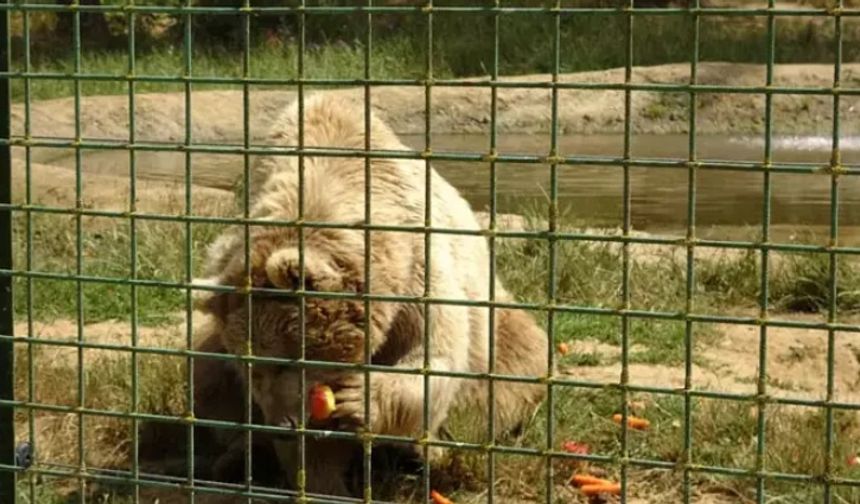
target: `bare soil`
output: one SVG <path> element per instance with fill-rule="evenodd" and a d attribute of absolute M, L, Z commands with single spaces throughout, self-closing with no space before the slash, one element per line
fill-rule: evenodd
<path fill-rule="evenodd" d="M 773 396 L 811 400 L 826 399 L 827 367 L 827 331 L 772 327 L 768 329 L 766 368 L 768 390 Z M 694 357 L 699 363 L 693 365 L 692 384 L 695 389 L 744 394 L 755 393 L 759 374 L 759 331 L 757 327 L 725 324 L 718 327 L 719 335 L 713 344 Z M 860 402 L 860 344 L 855 335 L 848 333 L 835 333 L 834 400 L 840 402 Z M 630 383 L 650 387 L 683 388 L 685 376 L 683 368 L 665 365 L 629 364 Z M 185 347 L 186 324 L 184 320 L 175 326 L 139 327 L 138 347 L 180 349 Z M 130 345 L 130 324 L 126 321 L 107 321 L 84 326 L 85 342 L 93 344 Z M 619 362 L 606 365 L 573 367 L 561 370 L 562 374 L 581 380 L 603 383 L 618 382 L 622 370 Z M 58 320 L 48 323 L 40 322 L 34 323 L 33 336 L 43 339 L 74 342 L 78 334 L 75 320 Z M 596 354 L 608 361 L 618 361 L 621 347 L 596 342 L 585 335 L 576 335 L 577 339 L 570 342 L 572 353 Z M 58 366 L 76 366 L 74 348 L 45 346 L 45 351 L 39 356 Z M 116 350 L 93 349 L 85 351 L 85 363 L 125 354 Z M 17 335 L 27 335 L 26 323 L 20 321 L 15 328 Z M 199 327 L 203 321 L 195 316 L 193 327 Z"/>
<path fill-rule="evenodd" d="M 558 121 L 560 134 L 618 133 L 624 131 L 624 90 L 564 89 L 559 92 Z M 526 88 L 499 88 L 497 130 L 502 133 L 533 134 L 551 132 L 551 74 L 540 74 L 500 78 L 504 82 L 521 82 L 546 87 Z M 490 87 L 438 87 L 432 90 L 431 130 L 438 134 L 490 132 Z M 737 134 L 764 131 L 765 101 L 763 93 L 700 94 L 697 101 L 697 131 L 706 134 Z M 236 142 L 244 136 L 242 91 L 195 91 L 191 97 L 191 141 L 199 143 Z M 185 143 L 186 110 L 184 93 L 137 94 L 135 105 L 135 141 Z M 688 129 L 688 94 L 636 90 L 632 95 L 632 128 L 635 133 L 681 133 Z M 782 134 L 831 133 L 832 98 L 820 95 L 778 95 L 773 99 L 775 131 Z M 372 88 L 372 106 L 399 134 L 423 134 L 425 127 L 424 111 L 425 92 L 423 86 L 387 86 Z M 129 137 L 128 97 L 124 96 L 86 96 L 81 99 L 81 125 L 83 139 L 127 141 Z M 32 103 L 30 134 L 35 137 L 74 138 L 75 115 L 72 97 Z M 698 67 L 697 84 L 713 86 L 763 87 L 766 82 L 766 67 L 759 64 L 702 63 Z M 249 137 L 259 140 L 265 137 L 266 129 L 285 104 L 296 98 L 292 90 L 254 90 L 249 93 Z M 832 64 L 780 64 L 774 68 L 774 86 L 829 88 L 833 85 Z M 685 85 L 690 82 L 690 64 L 670 64 L 650 67 L 633 67 L 632 83 Z M 557 79 L 562 84 L 624 84 L 624 68 L 562 75 Z M 844 95 L 840 101 L 842 134 L 860 133 L 860 97 Z M 842 88 L 856 87 L 860 80 L 860 64 L 842 64 Z M 24 133 L 24 105 L 16 104 L 12 111 L 14 134 Z M 352 88 L 330 91 L 363 101 L 363 89 Z M 51 151 L 33 154 L 42 162 L 51 158 Z M 465 82 L 488 82 L 477 78 Z"/>
<path fill-rule="evenodd" d="M 767 346 L 765 364 L 767 389 L 769 394 L 776 397 L 811 400 L 825 400 L 827 391 L 827 351 L 828 335 L 826 331 L 793 328 L 769 327 L 767 333 Z M 759 332 L 758 327 L 723 324 L 718 327 L 719 334 L 714 343 L 695 355 L 691 378 L 693 389 L 740 394 L 755 394 L 760 371 Z M 834 394 L 833 400 L 848 403 L 860 402 L 860 344 L 853 334 L 837 333 L 835 337 Z M 629 383 L 642 386 L 676 389 L 685 387 L 685 371 L 680 366 L 629 364 Z M 562 372 L 577 379 L 605 383 L 619 381 L 621 374 L 621 364 L 617 362 L 609 365 L 593 366 L 577 366 Z M 572 342 L 573 352 L 599 355 L 616 362 L 620 355 L 620 347 L 600 343 L 587 339 Z M 810 317 L 792 315 L 791 320 L 809 320 Z"/>
<path fill-rule="evenodd" d="M 27 196 L 26 187 L 30 186 L 30 202 L 42 205 L 64 208 L 74 207 L 76 202 L 76 171 L 61 166 L 32 162 L 28 173 L 24 160 L 14 159 L 12 170 L 12 186 L 13 202 L 25 203 Z M 103 211 L 122 212 L 131 210 L 131 178 L 126 174 L 114 174 L 86 173 L 81 178 L 81 204 L 83 208 Z M 167 181 L 142 179 L 135 181 L 135 194 L 134 209 L 139 212 L 157 214 L 169 214 L 173 215 L 185 213 L 186 184 L 178 180 Z M 234 208 L 233 194 L 226 190 L 195 185 L 191 191 L 191 210 L 194 215 L 205 216 L 226 216 Z"/>

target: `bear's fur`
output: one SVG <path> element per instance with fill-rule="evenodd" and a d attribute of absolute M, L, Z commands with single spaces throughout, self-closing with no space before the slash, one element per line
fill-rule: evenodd
<path fill-rule="evenodd" d="M 193 369 L 194 389 L 193 395 L 194 407 L 193 415 L 196 420 L 245 423 L 248 405 L 245 385 L 240 368 L 231 360 L 195 356 Z M 230 483 L 242 483 L 246 481 L 247 438 L 245 431 L 197 424 L 194 429 L 194 475 L 196 479 Z M 188 466 L 187 453 L 189 428 L 185 424 L 143 421 L 140 426 L 140 454 L 141 470 L 148 472 L 186 478 Z M 279 467 L 272 436 L 264 432 L 253 432 L 251 436 L 252 452 L 252 479 L 258 486 L 278 487 L 284 483 L 284 476 Z M 218 354 L 227 353 L 219 333 L 213 331 L 213 324 L 203 324 L 197 331 L 194 351 Z M 262 411 L 252 402 L 251 421 L 256 424 L 264 424 Z"/>
<path fill-rule="evenodd" d="M 194 417 L 197 421 L 246 422 L 247 397 L 242 368 L 234 360 L 194 356 Z M 360 442 L 337 439 L 319 439 L 309 436 L 306 440 L 306 471 L 308 475 L 307 491 L 330 495 L 359 495 L 363 489 L 364 455 Z M 247 435 L 242 429 L 214 427 L 198 424 L 194 430 L 194 476 L 196 480 L 233 484 L 246 484 Z M 140 427 L 140 464 L 142 472 L 187 478 L 188 426 L 183 424 L 143 421 Z M 252 482 L 259 487 L 296 489 L 294 477 L 299 464 L 297 460 L 287 460 L 282 465 L 276 450 L 279 436 L 264 432 L 252 432 Z M 385 484 L 396 469 L 404 469 L 410 473 L 420 469 L 420 463 L 412 452 L 398 446 L 374 446 L 371 460 L 375 489 Z M 227 354 L 220 334 L 213 332 L 210 323 L 198 328 L 194 351 Z M 252 423 L 259 425 L 264 423 L 262 413 L 256 404 L 252 404 Z M 287 445 L 287 451 L 280 456 L 297 454 L 294 446 Z"/>
<path fill-rule="evenodd" d="M 413 232 L 425 226 L 426 180 L 430 179 L 430 228 L 478 232 L 480 228 L 469 205 L 447 181 L 421 160 L 374 158 L 369 162 L 370 180 L 366 187 L 364 158 L 309 154 L 303 158 L 303 193 L 299 192 L 299 159 L 292 155 L 272 155 L 259 160 L 249 189 L 253 196 L 250 218 L 259 221 L 301 221 L 305 223 L 334 223 L 354 228 L 304 227 L 301 238 L 297 226 L 278 224 L 249 226 L 249 266 L 245 264 L 245 229 L 226 232 L 211 246 L 205 283 L 243 288 L 249 285 L 288 295 L 254 293 L 250 311 L 246 305 L 247 296 L 237 292 L 211 294 L 200 301 L 200 306 L 216 317 L 216 329 L 227 351 L 245 356 L 249 324 L 253 355 L 294 359 L 301 357 L 301 333 L 305 335 L 304 357 L 309 360 L 364 363 L 366 324 L 372 362 L 401 369 L 481 373 L 489 372 L 489 308 L 477 306 L 458 306 L 450 301 L 489 301 L 490 282 L 495 281 L 495 300 L 506 303 L 514 300 L 497 279 L 490 279 L 488 246 L 484 236 L 446 233 Z M 364 425 L 364 373 L 355 371 L 307 367 L 306 384 L 327 383 L 335 390 L 336 408 L 329 428 L 354 429 L 360 426 L 374 433 L 419 439 L 424 436 L 424 377 L 420 373 L 372 372 L 370 378 L 369 425 Z M 547 336 L 524 310 L 496 309 L 495 373 L 535 377 L 547 376 Z M 364 109 L 346 100 L 320 95 L 304 100 L 303 147 L 365 149 Z M 252 376 L 253 395 L 268 424 L 288 426 L 297 424 L 300 410 L 299 370 L 294 367 L 254 364 Z M 429 435 L 434 436 L 460 398 L 486 406 L 486 381 L 433 375 L 429 379 Z M 516 427 L 543 398 L 546 386 L 497 380 L 495 392 L 498 433 Z M 299 146 L 298 106 L 293 103 L 270 130 L 272 139 L 285 146 Z M 381 119 L 370 117 L 370 145 L 372 150 L 408 150 Z M 357 227 L 365 221 L 365 189 L 370 191 L 370 223 L 375 226 L 401 226 L 412 230 L 369 230 L 369 279 L 365 277 L 365 231 Z M 289 476 L 295 459 L 291 444 L 278 440 L 278 454 Z M 352 298 L 305 296 L 303 318 L 294 291 L 350 294 Z M 425 297 L 449 302 L 427 304 L 429 348 L 425 363 L 424 310 L 420 300 Z M 308 485 L 330 486 L 331 472 L 315 475 L 308 471 Z M 395 298 L 370 301 L 368 313 L 359 293 Z M 425 262 L 425 246 L 430 245 L 429 262 Z"/>

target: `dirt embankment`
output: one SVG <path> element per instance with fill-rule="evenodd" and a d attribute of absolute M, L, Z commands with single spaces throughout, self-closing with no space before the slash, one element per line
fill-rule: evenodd
<path fill-rule="evenodd" d="M 565 89 L 558 92 L 558 131 L 563 134 L 622 133 L 625 115 L 623 90 Z M 432 89 L 431 129 L 435 133 L 489 133 L 491 117 L 491 93 L 489 87 L 438 86 Z M 763 93 L 699 93 L 697 100 L 697 131 L 704 134 L 746 134 L 763 132 L 765 117 L 765 98 Z M 191 133 L 193 142 L 235 142 L 243 137 L 243 94 L 237 91 L 196 91 L 191 98 Z M 552 94 L 549 88 L 503 88 L 498 89 L 497 128 L 500 133 L 537 134 L 551 131 Z M 135 133 L 137 142 L 185 142 L 186 117 L 184 93 L 139 94 L 135 101 Z M 680 92 L 633 91 L 631 98 L 632 129 L 637 133 L 680 133 L 688 130 L 689 93 Z M 832 113 L 832 97 L 825 95 L 775 95 L 773 101 L 775 134 L 830 134 Z M 423 86 L 380 86 L 372 89 L 372 107 L 401 134 L 422 134 L 425 128 L 424 114 L 425 92 Z M 128 141 L 128 96 L 86 96 L 81 99 L 81 124 L 83 138 Z M 75 113 L 72 97 L 31 104 L 31 136 L 74 138 Z M 766 82 L 766 66 L 750 64 L 700 63 L 697 84 L 711 86 L 763 87 Z M 293 90 L 251 90 L 249 98 L 249 135 L 258 141 L 285 104 L 296 98 Z M 786 64 L 774 68 L 774 86 L 825 89 L 833 86 L 833 70 L 830 64 Z M 636 84 L 687 85 L 690 81 L 689 63 L 633 68 L 632 82 Z M 624 83 L 624 69 L 559 75 L 560 83 L 589 86 Z M 860 97 L 847 95 L 840 98 L 842 134 L 860 133 Z M 857 87 L 860 82 L 860 64 L 845 64 L 842 68 L 842 88 Z M 551 74 L 505 77 L 504 83 L 521 82 L 530 85 L 552 83 Z M 13 131 L 19 135 L 24 133 L 24 107 L 20 104 L 13 106 Z M 361 87 L 331 91 L 364 100 Z M 48 154 L 36 154 L 37 161 L 47 161 Z M 470 79 L 477 83 L 487 79 Z"/>

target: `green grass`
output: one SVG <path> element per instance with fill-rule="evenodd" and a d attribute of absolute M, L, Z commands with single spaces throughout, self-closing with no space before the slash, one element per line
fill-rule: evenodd
<path fill-rule="evenodd" d="M 691 413 L 693 450 L 691 456 L 694 464 L 752 471 L 756 468 L 757 417 L 754 403 L 724 400 L 693 399 Z M 554 440 L 553 447 L 558 450 L 569 440 L 587 444 L 591 454 L 619 457 L 623 454 L 620 428 L 610 418 L 620 411 L 621 395 L 615 390 L 586 390 L 558 385 L 555 389 Z M 767 408 L 765 466 L 768 471 L 798 475 L 822 475 L 825 471 L 825 414 L 820 410 L 772 406 Z M 685 460 L 683 428 L 684 418 L 683 400 L 679 397 L 633 394 L 630 414 L 646 418 L 652 423 L 647 431 L 630 431 L 628 440 L 629 456 L 635 459 L 682 464 Z M 497 495 L 507 495 L 525 489 L 531 490 L 535 501 L 542 501 L 544 496 L 545 463 L 542 459 L 501 455 L 496 456 Z M 632 467 L 629 488 L 630 494 L 653 502 L 678 502 L 684 476 L 677 470 L 651 470 Z M 486 456 L 477 452 L 451 449 L 445 462 L 458 472 L 445 481 L 450 497 L 468 496 L 473 488 L 486 488 Z M 846 458 L 856 452 L 855 438 L 860 432 L 860 419 L 851 412 L 836 412 L 834 423 L 833 476 L 858 479 L 860 470 L 845 463 Z M 748 477 L 730 477 L 696 471 L 692 476 L 693 490 L 707 488 L 719 494 L 740 496 L 739 502 L 755 499 L 755 479 Z M 768 502 L 806 503 L 820 500 L 823 486 L 819 483 L 798 484 L 774 479 L 767 482 Z M 537 412 L 525 433 L 516 438 L 509 437 L 499 441 L 502 445 L 542 449 L 546 445 L 547 413 L 545 403 Z M 617 465 L 555 461 L 555 485 L 563 485 L 573 472 L 605 471 L 608 478 L 619 480 Z M 472 411 L 460 410 L 452 421 L 452 430 L 457 440 L 482 443 L 485 433 L 474 425 L 484 425 Z M 860 502 L 860 490 L 836 486 L 834 496 L 838 502 Z M 587 502 L 563 491 L 556 487 L 565 502 Z M 457 476 L 465 477 L 466 481 L 458 481 Z"/>
<path fill-rule="evenodd" d="M 831 303 L 831 267 L 829 255 L 820 253 L 773 253 L 771 257 L 771 270 L 768 275 L 769 305 L 777 309 L 788 312 L 822 312 L 827 310 Z M 759 252 L 747 251 L 731 256 L 722 255 L 711 260 L 700 261 L 696 272 L 701 291 L 706 297 L 703 306 L 713 305 L 728 306 L 746 306 L 758 304 L 761 290 L 761 260 Z M 834 271 L 836 285 L 834 306 L 840 313 L 856 313 L 860 307 L 860 271 L 856 260 L 850 257 L 838 256 Z"/>
<path fill-rule="evenodd" d="M 132 311 L 132 287 L 109 281 L 132 277 L 132 241 L 131 224 L 127 219 L 87 218 L 82 221 L 80 266 L 82 275 L 109 279 L 104 282 L 81 282 L 82 317 L 85 323 L 114 319 L 128 319 Z M 32 216 L 30 267 L 27 261 L 27 218 L 19 212 L 14 219 L 14 263 L 21 269 L 63 275 L 74 275 L 77 270 L 77 245 L 75 216 L 36 214 Z M 183 282 L 185 277 L 186 253 L 184 224 L 147 221 L 136 223 L 137 279 L 167 282 Z M 37 320 L 44 321 L 60 318 L 76 318 L 78 311 L 78 284 L 73 280 L 36 278 L 31 281 L 32 304 L 28 303 L 28 280 L 18 276 L 14 286 L 14 308 L 19 321 L 29 313 Z M 175 312 L 183 309 L 186 296 L 184 291 L 172 287 L 137 287 L 137 311 L 140 323 L 145 325 L 175 322 Z M 204 249 L 214 238 L 218 226 L 195 223 L 190 239 L 194 274 L 199 270 Z"/>
<path fill-rule="evenodd" d="M 322 46 L 308 51 L 305 78 L 355 79 L 363 77 L 364 51 L 359 43 L 349 45 Z M 92 51 L 82 53 L 81 69 L 84 73 L 115 76 L 117 80 L 84 81 L 81 86 L 81 95 L 106 95 L 127 93 L 128 86 L 122 79 L 128 72 L 128 54 L 123 52 Z M 385 77 L 418 78 L 422 65 L 400 39 L 376 44 L 371 66 L 372 74 Z M 285 79 L 298 77 L 296 69 L 297 52 L 294 46 L 276 47 L 262 45 L 254 48 L 248 74 L 253 77 Z M 198 76 L 226 78 L 240 78 L 244 74 L 240 55 L 223 50 L 207 49 L 195 50 L 193 57 L 193 75 Z M 185 74 L 182 50 L 169 47 L 162 50 L 137 54 L 135 69 L 136 75 L 159 76 L 177 76 Z M 31 100 L 41 100 L 74 95 L 72 81 L 39 79 L 31 82 Z M 35 61 L 31 71 L 50 73 L 73 73 L 74 61 L 67 56 Z M 181 83 L 138 83 L 135 92 L 177 92 L 182 90 Z M 24 85 L 22 80 L 14 80 L 12 88 L 13 101 L 24 100 Z M 198 84 L 194 89 L 240 89 L 239 85 L 216 85 Z M 438 77 L 449 75 L 441 68 Z"/>
<path fill-rule="evenodd" d="M 438 13 L 434 18 L 433 76 L 441 78 L 489 75 L 493 64 L 494 21 L 491 16 Z M 363 78 L 364 69 L 365 20 L 359 16 L 308 16 L 304 77 L 340 79 Z M 598 16 L 568 15 L 561 17 L 559 71 L 573 72 L 621 67 L 626 63 L 623 40 L 627 21 L 623 15 Z M 420 16 L 377 16 L 371 54 L 371 77 L 421 79 L 426 73 L 426 20 Z M 499 48 L 499 73 L 504 76 L 553 71 L 553 16 L 536 14 L 508 14 L 500 17 Z M 707 17 L 701 19 L 700 60 L 763 64 L 767 60 L 764 19 L 759 18 Z M 689 61 L 692 41 L 689 19 L 685 16 L 636 16 L 633 65 L 651 65 Z M 267 24 L 265 18 L 254 18 L 250 46 L 249 76 L 261 78 L 292 78 L 298 76 L 295 20 Z M 217 21 L 209 17 L 198 21 L 192 52 L 192 76 L 240 77 L 243 73 L 241 43 L 226 36 L 240 26 L 238 20 L 215 16 L 225 26 L 209 26 L 219 37 L 206 37 L 206 23 Z M 777 24 L 775 62 L 780 63 L 833 62 L 833 25 L 813 18 L 781 18 Z M 82 72 L 115 76 L 115 81 L 84 82 L 81 87 L 82 94 L 121 94 L 128 91 L 124 79 L 130 70 L 124 34 L 120 33 L 110 41 L 91 40 L 84 33 L 81 60 Z M 184 76 L 184 47 L 181 21 L 172 35 L 157 39 L 138 33 L 135 75 Z M 71 73 L 74 68 L 69 41 L 57 40 L 51 21 L 42 21 L 31 32 L 31 71 Z M 31 99 L 42 99 L 73 95 L 72 81 L 40 80 L 33 80 Z M 860 27 L 850 24 L 843 26 L 843 62 L 856 61 L 860 52 Z M 15 15 L 16 29 L 13 69 L 24 70 L 20 16 Z M 137 92 L 181 91 L 181 82 L 172 83 L 140 83 Z M 13 99 L 23 100 L 23 81 L 14 80 Z M 668 109 L 655 104 L 646 114 L 663 115 Z M 238 86 L 199 84 L 194 89 L 216 88 L 223 89 Z"/>
<path fill-rule="evenodd" d="M 792 254 L 782 258 L 783 266 L 779 275 L 772 282 L 773 297 L 783 309 L 794 311 L 815 312 L 827 310 L 831 303 L 830 277 L 831 273 L 830 259 L 827 255 L 817 254 Z M 849 263 L 844 259 L 839 259 L 834 272 L 836 281 L 835 306 L 841 311 L 856 311 L 860 306 L 860 274 L 855 263 Z"/>
<path fill-rule="evenodd" d="M 623 289 L 623 252 L 620 246 L 604 242 L 562 241 L 555 244 L 557 302 L 580 307 L 621 308 Z M 755 251 L 723 252 L 702 248 L 697 250 L 694 268 L 693 309 L 696 313 L 719 314 L 729 311 L 755 310 L 760 303 L 761 255 Z M 769 272 L 769 307 L 784 313 L 826 312 L 830 304 L 830 260 L 826 254 L 802 253 L 771 254 L 771 268 Z M 631 252 L 630 305 L 632 309 L 674 313 L 683 312 L 686 301 L 686 255 L 665 247 L 655 251 L 646 246 Z M 549 280 L 550 249 L 546 239 L 496 239 L 498 272 L 505 284 L 522 302 L 546 303 Z M 629 361 L 636 363 L 677 365 L 684 362 L 686 329 L 682 321 L 635 318 L 630 322 L 629 339 L 632 349 Z M 556 314 L 554 332 L 556 343 L 571 339 L 589 340 L 616 346 L 621 344 L 621 321 L 616 315 Z M 836 310 L 842 314 L 857 313 L 860 308 L 860 264 L 842 256 L 837 263 Z M 692 333 L 695 348 L 712 343 L 716 333 L 710 325 L 695 324 Z M 527 226 L 533 230 L 545 229 L 545 224 L 530 210 Z M 561 216 L 562 228 L 576 227 L 579 223 L 567 212 Z M 566 359 L 572 363 L 585 357 L 572 355 Z M 648 259 L 636 260 L 638 253 L 648 254 Z"/>
<path fill-rule="evenodd" d="M 557 298 L 560 303 L 585 307 L 619 308 L 622 297 L 623 273 L 621 247 L 607 243 L 567 241 L 555 245 Z M 760 287 L 760 259 L 757 252 L 714 255 L 704 251 L 697 254 L 694 300 L 697 312 L 757 306 Z M 769 280 L 771 306 L 787 312 L 813 312 L 826 310 L 830 303 L 829 258 L 821 254 L 784 254 L 775 258 Z M 90 218 L 82 220 L 81 247 L 81 274 L 113 280 L 131 277 L 131 225 L 126 219 Z M 666 253 L 645 261 L 634 261 L 631 268 L 630 300 L 633 309 L 674 312 L 685 309 L 686 259 L 682 255 Z M 166 282 L 184 282 L 186 260 L 185 227 L 180 223 L 141 221 L 136 224 L 138 279 Z M 542 239 L 498 239 L 497 244 L 498 270 L 507 287 L 523 302 L 547 302 L 549 247 Z M 77 242 L 75 216 L 36 214 L 32 215 L 32 249 L 30 270 L 72 276 L 76 271 Z M 676 321 L 637 319 L 630 324 L 631 344 L 644 346 L 647 351 L 633 353 L 634 361 L 679 363 L 683 358 L 684 325 Z M 86 323 L 127 318 L 131 308 L 131 287 L 109 282 L 82 282 L 83 317 Z M 77 317 L 77 284 L 74 280 L 32 279 L 32 315 L 37 320 Z M 618 345 L 620 336 L 619 318 L 608 315 L 558 314 L 554 331 L 559 342 L 574 334 L 603 343 Z M 138 314 L 142 324 L 173 322 L 173 314 L 184 309 L 185 292 L 167 287 L 138 287 Z M 840 258 L 837 269 L 837 309 L 844 314 L 860 310 L 860 271 L 855 263 Z M 204 249 L 221 229 L 217 225 L 197 224 L 192 226 L 191 253 L 192 275 L 198 274 Z M 27 222 L 24 214 L 17 214 L 14 223 L 15 264 L 27 269 Z M 18 318 L 28 313 L 27 280 L 16 278 L 15 308 Z M 532 216 L 530 227 L 539 228 L 538 219 Z M 576 223 L 572 217 L 564 217 L 568 223 Z"/>
<path fill-rule="evenodd" d="M 565 242 L 556 244 L 556 282 L 559 302 L 576 306 L 611 308 L 620 307 L 623 281 L 622 252 L 618 246 L 605 243 Z M 501 243 L 498 252 L 499 275 L 522 302 L 545 302 L 548 282 L 549 247 L 545 241 L 531 240 L 506 240 Z M 671 258 L 657 262 L 635 263 L 631 275 L 631 301 L 636 308 L 662 311 L 682 310 L 684 301 L 683 287 L 685 276 L 679 262 Z M 648 319 L 634 319 L 630 325 L 630 343 L 639 348 L 630 355 L 631 362 L 677 364 L 684 361 L 685 326 L 682 322 Z M 615 346 L 621 345 L 621 321 L 615 315 L 557 314 L 554 332 L 556 342 L 564 341 L 571 337 L 591 340 Z M 706 342 L 713 333 L 699 328 L 705 338 L 696 338 L 699 343 Z"/>

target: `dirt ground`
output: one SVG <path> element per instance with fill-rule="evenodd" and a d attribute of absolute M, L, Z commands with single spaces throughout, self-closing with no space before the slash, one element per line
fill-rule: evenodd
<path fill-rule="evenodd" d="M 773 327 L 768 330 L 766 369 L 769 393 L 777 397 L 816 400 L 825 399 L 827 374 L 827 331 Z M 751 326 L 721 325 L 715 344 L 704 349 L 694 357 L 698 363 L 693 366 L 692 382 L 695 389 L 736 393 L 755 393 L 759 370 L 759 329 Z M 860 402 L 860 342 L 854 334 L 837 333 L 835 337 L 834 400 L 840 402 Z M 684 387 L 684 370 L 680 367 L 636 363 L 629 366 L 630 384 L 675 389 Z M 186 324 L 182 314 L 177 314 L 178 324 L 164 327 L 140 327 L 139 332 L 139 347 L 184 349 Z M 84 326 L 85 339 L 89 344 L 129 345 L 129 322 L 107 321 Z M 561 370 L 561 374 L 582 380 L 598 383 L 617 383 L 622 369 L 619 362 L 607 365 L 573 367 Z M 43 339 L 74 341 L 78 332 L 75 320 L 59 320 L 48 323 L 35 322 L 33 335 Z M 597 342 L 584 333 L 571 342 L 572 353 L 597 354 L 612 363 L 620 356 L 620 347 Z M 46 347 L 41 357 L 59 365 L 67 358 L 70 366 L 75 366 L 76 350 L 65 347 Z M 84 354 L 87 362 L 122 353 L 114 350 L 89 350 Z M 26 323 L 20 321 L 14 329 L 19 336 L 27 334 Z M 194 327 L 199 327 L 203 321 L 195 316 Z M 794 320 L 810 318 L 793 316 Z"/>
<path fill-rule="evenodd" d="M 827 377 L 827 331 L 772 327 L 768 329 L 766 366 L 768 393 L 776 397 L 816 400 L 825 400 Z M 745 394 L 756 393 L 759 370 L 759 328 L 751 326 L 720 325 L 716 343 L 695 354 L 692 375 L 692 387 L 699 390 Z M 834 400 L 841 402 L 860 402 L 860 346 L 855 335 L 842 333 L 835 337 Z M 630 364 L 629 369 L 630 382 L 636 385 L 676 389 L 684 387 L 685 376 L 683 368 L 664 365 Z M 597 366 L 579 366 L 564 370 L 564 374 L 583 380 L 603 383 L 618 382 L 621 371 L 620 364 Z M 620 356 L 620 347 L 603 344 L 587 339 L 587 335 L 576 335 L 583 338 L 572 343 L 572 351 L 614 358 Z M 792 320 L 801 320 L 810 318 L 792 316 Z"/>
<path fill-rule="evenodd" d="M 559 95 L 559 133 L 566 134 L 616 133 L 624 131 L 624 93 L 620 90 L 560 90 Z M 489 87 L 438 87 L 432 88 L 432 131 L 438 134 L 490 132 L 491 96 Z M 763 132 L 765 101 L 763 93 L 699 94 L 698 101 L 697 131 L 707 134 L 733 134 Z M 243 136 L 242 91 L 195 91 L 191 100 L 193 142 L 239 141 Z M 138 94 L 135 103 L 135 130 L 137 142 L 184 142 L 186 115 L 183 93 Z M 498 131 L 502 133 L 535 134 L 551 130 L 551 91 L 539 88 L 500 88 L 498 92 Z M 688 130 L 688 94 L 636 91 L 632 93 L 632 125 L 634 133 L 679 133 Z M 773 101 L 776 134 L 831 133 L 832 97 L 813 95 L 776 95 Z M 400 134 L 424 134 L 424 86 L 382 86 L 372 88 L 372 106 Z M 84 96 L 81 101 L 81 125 L 84 139 L 128 140 L 128 98 L 124 96 Z M 75 119 L 73 98 L 63 98 L 31 104 L 31 136 L 73 138 Z M 764 87 L 766 67 L 752 64 L 699 63 L 697 84 L 719 86 Z M 265 134 L 266 126 L 296 94 L 291 90 L 251 90 L 249 135 L 259 141 Z M 833 85 L 832 65 L 817 64 L 780 64 L 774 68 L 774 85 L 825 89 Z M 632 82 L 639 84 L 667 84 L 684 85 L 690 82 L 690 64 L 683 63 L 633 68 Z M 560 75 L 559 82 L 585 84 L 624 84 L 624 68 Z M 860 133 L 860 96 L 840 97 L 842 134 Z M 860 81 L 860 63 L 842 65 L 842 88 L 856 87 Z M 544 74 L 501 78 L 503 82 L 551 83 L 552 75 Z M 14 135 L 24 133 L 24 106 L 18 103 L 12 110 Z M 363 89 L 353 88 L 332 91 L 363 100 Z M 51 153 L 38 154 L 36 161 L 45 162 Z"/>

